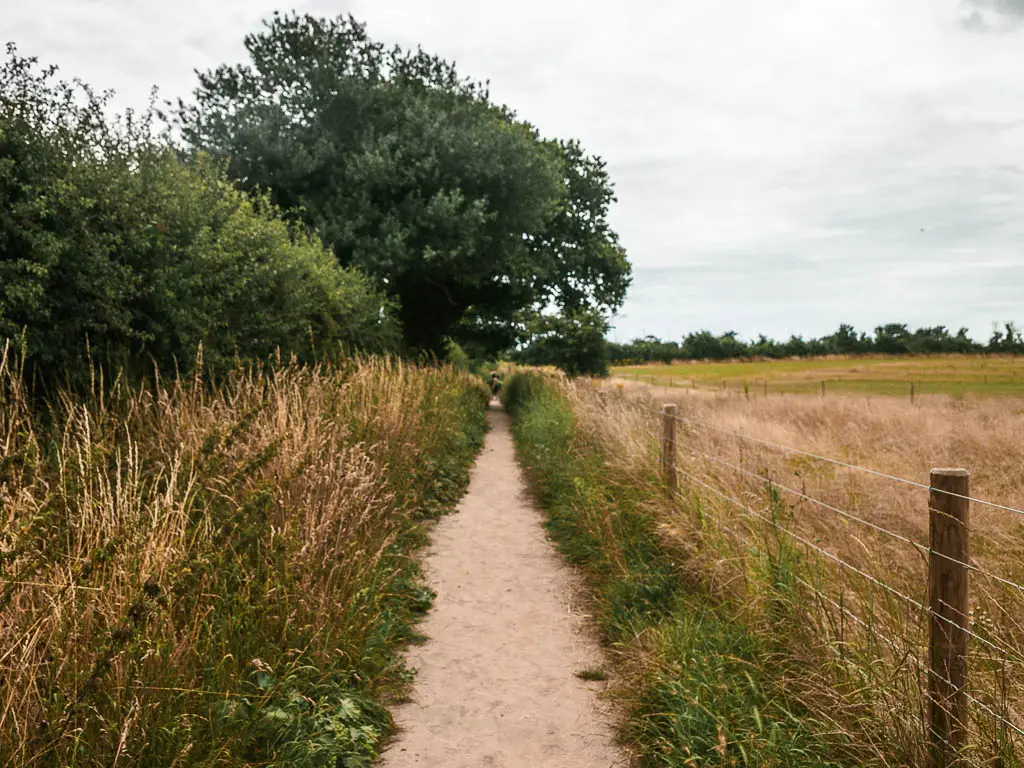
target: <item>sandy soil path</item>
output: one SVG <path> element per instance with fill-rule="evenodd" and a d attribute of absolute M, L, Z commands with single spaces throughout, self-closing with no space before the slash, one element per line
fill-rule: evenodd
<path fill-rule="evenodd" d="M 461 768 L 503 767 L 598 768 L 628 765 L 623 755 L 612 746 L 612 727 L 598 695 L 603 683 L 587 683 L 574 676 L 577 671 L 601 663 L 598 651 L 573 600 L 572 577 L 545 536 L 539 511 L 530 506 L 514 455 L 507 416 L 493 405 L 489 416 L 492 426 L 459 512 L 438 523 L 426 561 L 427 577 L 439 596 L 420 629 L 431 639 L 409 652 L 409 664 L 418 670 L 411 701 L 396 710 L 399 734 L 382 759 L 384 768 L 430 767 Z"/>

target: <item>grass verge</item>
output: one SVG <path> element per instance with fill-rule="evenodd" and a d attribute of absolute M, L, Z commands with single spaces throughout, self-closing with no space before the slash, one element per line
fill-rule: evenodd
<path fill-rule="evenodd" d="M 507 382 L 502 398 L 514 418 L 514 431 L 520 460 L 547 516 L 549 532 L 567 559 L 583 570 L 591 590 L 601 631 L 625 677 L 621 690 L 628 712 L 622 734 L 649 766 L 837 766 L 869 763 L 872 756 L 859 748 L 830 720 L 815 717 L 789 691 L 786 679 L 799 672 L 778 632 L 785 626 L 787 565 L 795 555 L 781 546 L 760 560 L 751 575 L 774 592 L 774 626 L 752 626 L 738 607 L 719 596 L 680 549 L 670 546 L 662 535 L 663 490 L 648 462 L 621 463 L 607 453 L 604 443 L 579 422 L 569 389 L 535 373 L 518 373 Z"/>
<path fill-rule="evenodd" d="M 217 386 L 181 379 L 144 386 L 98 384 L 92 397 L 59 396 L 42 416 L 28 398 L 11 356 L 0 358 L 0 736 L 0 766 L 369 766 L 392 725 L 385 706 L 411 678 L 397 652 L 416 637 L 413 623 L 432 602 L 412 555 L 426 540 L 423 522 L 450 510 L 463 492 L 485 429 L 486 389 L 468 374 L 377 359 L 353 361 L 336 368 L 280 365 L 275 370 L 239 369 Z"/>

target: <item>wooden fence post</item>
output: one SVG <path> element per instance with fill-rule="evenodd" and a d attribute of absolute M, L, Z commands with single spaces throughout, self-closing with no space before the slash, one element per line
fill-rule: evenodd
<path fill-rule="evenodd" d="M 826 393 L 826 383 L 823 379 L 821 382 L 821 396 L 824 397 Z"/>
<path fill-rule="evenodd" d="M 967 735 L 967 712 L 966 689 L 969 613 L 969 537 L 969 471 L 962 469 L 932 469 L 930 477 L 929 511 L 930 525 L 929 589 L 930 626 L 928 700 L 929 720 L 929 765 L 933 768 L 948 768 L 965 765 L 963 754 Z"/>
<path fill-rule="evenodd" d="M 767 397 L 768 395 L 768 381 L 764 379 L 764 396 Z"/>
<path fill-rule="evenodd" d="M 678 487 L 677 471 L 675 466 L 676 452 L 677 408 L 676 404 L 663 404 L 662 440 L 662 467 L 668 489 L 669 494 L 674 496 Z"/>
<path fill-rule="evenodd" d="M 915 384 L 912 380 L 910 383 L 910 401 L 913 405 L 915 398 Z"/>

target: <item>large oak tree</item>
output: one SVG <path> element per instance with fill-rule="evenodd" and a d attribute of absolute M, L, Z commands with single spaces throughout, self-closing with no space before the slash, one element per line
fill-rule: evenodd
<path fill-rule="evenodd" d="M 622 305 L 631 274 L 626 257 L 606 219 L 613 196 L 605 165 L 574 142 L 547 141 L 507 108 L 493 103 L 485 86 L 460 77 L 451 63 L 422 52 L 386 47 L 368 37 L 365 27 L 350 17 L 323 19 L 305 15 L 277 15 L 244 41 L 250 61 L 200 74 L 194 103 L 178 105 L 182 134 L 191 147 L 225 158 L 230 174 L 248 190 L 269 189 L 275 203 L 294 211 L 317 230 L 342 264 L 362 267 L 398 300 L 406 341 L 414 349 L 440 353 L 448 337 L 494 352 L 520 341 L 537 313 L 594 311 L 608 315 Z"/>

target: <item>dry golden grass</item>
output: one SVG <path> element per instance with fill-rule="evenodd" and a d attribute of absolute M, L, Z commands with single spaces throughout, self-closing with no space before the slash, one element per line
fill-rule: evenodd
<path fill-rule="evenodd" d="M 451 369 L 426 369 L 383 360 L 356 361 L 341 370 L 280 365 L 273 371 L 238 370 L 216 389 L 181 379 L 150 386 L 98 385 L 92 398 L 61 397 L 41 427 L 8 349 L 0 364 L 0 765 L 238 764 L 270 754 L 299 754 L 305 731 L 322 727 L 323 703 L 350 689 L 349 711 L 354 729 L 372 720 L 358 693 L 401 678 L 389 661 L 389 647 L 407 627 L 396 615 L 408 611 L 409 560 L 395 541 L 415 530 L 414 521 L 445 504 L 471 446 L 464 445 L 466 421 L 483 420 L 484 388 Z M 370 729 L 335 748 L 370 755 L 381 732 Z"/>
<path fill-rule="evenodd" d="M 799 663 L 790 685 L 794 696 L 816 712 L 823 712 L 886 765 L 923 762 L 925 741 L 922 695 L 928 617 L 899 596 L 855 573 L 858 568 L 906 597 L 927 605 L 928 491 L 738 437 L 743 436 L 791 447 L 927 485 L 932 466 L 970 468 L 972 496 L 1024 510 L 1024 401 L 954 399 L 942 396 L 920 398 L 917 403 L 887 398 L 786 395 L 763 398 L 654 390 L 580 383 L 570 386 L 580 430 L 594 434 L 616 467 L 646 477 L 660 457 L 661 404 L 675 401 L 679 410 L 677 465 L 681 473 L 681 491 L 673 502 L 656 501 L 665 545 L 678 551 L 680 566 L 766 631 L 778 635 L 778 612 L 787 616 L 785 637 L 774 638 L 786 657 Z M 1024 729 L 1024 591 L 975 572 L 971 577 L 971 638 L 971 764 L 1016 765 L 1022 747 L 1013 727 Z M 1024 515 L 972 503 L 970 521 L 972 566 L 1024 586 Z M 844 516 L 800 496 L 821 501 L 851 516 Z M 842 568 L 815 546 L 850 565 Z"/>
<path fill-rule="evenodd" d="M 663 386 L 671 384 L 702 389 L 724 388 L 741 391 L 746 387 L 752 392 L 762 392 L 765 386 L 773 393 L 807 394 L 819 391 L 823 381 L 830 393 L 870 395 L 910 396 L 910 382 L 914 382 L 917 395 L 931 394 L 1021 397 L 1024 393 L 1024 357 L 1012 355 L 946 355 L 912 356 L 830 356 L 815 358 L 770 360 L 690 361 L 665 364 L 613 367 L 613 375 Z"/>

